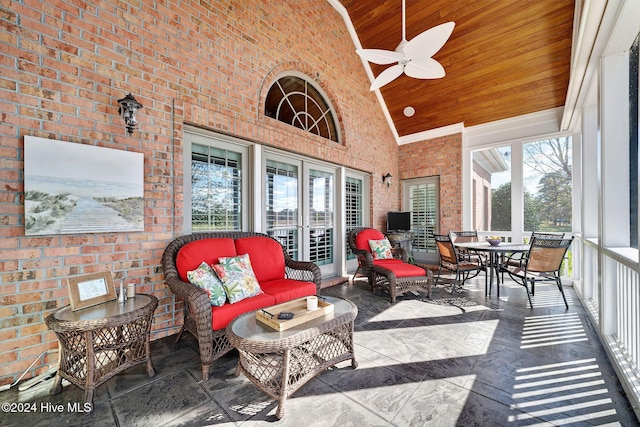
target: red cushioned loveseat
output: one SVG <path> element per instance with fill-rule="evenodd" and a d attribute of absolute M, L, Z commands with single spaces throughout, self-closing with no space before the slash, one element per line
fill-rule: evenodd
<path fill-rule="evenodd" d="M 203 379 L 208 379 L 211 363 L 232 348 L 225 336 L 225 327 L 236 317 L 241 314 L 302 297 L 320 294 L 321 276 L 318 266 L 311 262 L 293 261 L 278 241 L 265 234 L 249 232 L 205 232 L 182 236 L 172 241 L 164 251 L 162 262 L 166 282 L 171 291 L 185 302 L 184 324 L 176 340 L 180 338 L 185 329 L 190 332 L 198 339 L 202 368 Z M 252 267 L 263 293 L 231 304 L 227 301 L 223 306 L 212 307 L 207 293 L 187 280 L 187 272 L 195 269 L 204 261 L 210 265 L 218 263 L 219 257 L 231 257 L 249 253 Z"/>

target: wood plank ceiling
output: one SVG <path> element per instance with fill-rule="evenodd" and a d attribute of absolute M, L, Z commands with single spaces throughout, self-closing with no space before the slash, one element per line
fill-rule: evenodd
<path fill-rule="evenodd" d="M 427 80 L 414 79 L 403 75 L 380 89 L 385 102 L 400 137 L 463 122 L 466 127 L 558 107 L 564 105 L 569 81 L 574 4 L 573 0 L 406 0 L 407 40 L 436 25 L 451 21 L 456 24 L 450 39 L 434 57 L 445 69 L 447 75 L 443 79 Z M 349 15 L 363 48 L 394 50 L 402 39 L 402 0 L 341 0 Z M 371 65 L 374 77 L 391 65 Z M 414 117 L 404 117 L 403 108 L 411 105 L 415 110 Z"/>

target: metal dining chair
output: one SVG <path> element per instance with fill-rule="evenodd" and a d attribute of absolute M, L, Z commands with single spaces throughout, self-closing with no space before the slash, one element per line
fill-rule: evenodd
<path fill-rule="evenodd" d="M 459 243 L 478 242 L 478 235 L 476 230 L 472 230 L 470 231 L 450 231 L 449 234 L 451 238 L 453 243 Z"/>
<path fill-rule="evenodd" d="M 562 295 L 566 307 L 568 310 L 568 305 L 561 281 L 560 275 L 563 261 L 566 253 L 574 238 L 561 238 L 541 237 L 533 236 L 530 248 L 524 260 L 523 266 L 511 265 L 505 265 L 502 268 L 515 282 L 525 287 L 530 307 L 533 308 L 531 296 L 535 294 L 535 282 L 548 281 L 555 282 Z M 531 285 L 531 292 L 529 289 L 529 282 Z"/>
<path fill-rule="evenodd" d="M 459 243 L 470 243 L 479 241 L 477 230 L 469 230 L 467 231 L 449 231 L 449 235 L 453 244 L 455 245 Z M 487 256 L 472 250 L 461 248 L 457 248 L 459 256 L 468 261 L 475 261 L 479 262 L 488 263 Z"/>
<path fill-rule="evenodd" d="M 523 267 L 526 260 L 527 252 L 521 253 L 512 254 L 504 258 L 501 263 L 502 271 L 502 280 L 504 283 L 504 268 L 511 266 Z M 535 238 L 542 239 L 563 239 L 566 233 L 539 232 L 532 232 L 530 242 Z"/>
<path fill-rule="evenodd" d="M 438 284 L 443 269 L 456 273 L 454 285 L 452 288 L 452 295 L 454 291 L 456 283 L 460 282 L 461 289 L 467 280 L 476 276 L 483 271 L 485 272 L 485 289 L 488 284 L 487 273 L 487 266 L 482 257 L 467 258 L 465 255 L 460 254 L 458 249 L 454 245 L 450 235 L 434 235 L 440 259 L 440 264 L 438 274 L 435 280 L 434 287 Z"/>

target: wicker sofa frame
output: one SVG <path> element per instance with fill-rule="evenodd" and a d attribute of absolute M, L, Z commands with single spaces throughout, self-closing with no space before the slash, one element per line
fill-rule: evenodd
<path fill-rule="evenodd" d="M 233 348 L 226 337 L 225 329 L 213 331 L 212 326 L 212 313 L 209 298 L 202 289 L 190 283 L 182 281 L 178 273 L 176 265 L 176 258 L 179 251 L 183 246 L 190 242 L 203 239 L 220 238 L 228 238 L 235 239 L 247 237 L 265 237 L 276 240 L 266 234 L 251 232 L 203 232 L 180 236 L 168 244 L 161 259 L 166 283 L 171 291 L 184 302 L 184 320 L 183 325 L 176 338 L 176 342 L 180 339 L 185 330 L 194 335 L 198 341 L 202 370 L 203 381 L 208 379 L 211 364 Z M 290 279 L 312 282 L 316 285 L 316 294 L 320 294 L 321 284 L 321 275 L 319 267 L 312 262 L 296 261 L 292 259 L 282 245 L 278 242 L 282 248 L 285 261 L 285 276 Z"/>

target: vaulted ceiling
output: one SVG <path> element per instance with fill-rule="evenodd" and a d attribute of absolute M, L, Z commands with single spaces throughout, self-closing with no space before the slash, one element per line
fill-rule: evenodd
<path fill-rule="evenodd" d="M 443 79 L 421 80 L 402 75 L 379 90 L 399 137 L 410 135 L 461 123 L 466 127 L 563 106 L 566 98 L 569 79 L 574 11 L 574 0 L 406 0 L 406 39 L 410 40 L 427 29 L 449 21 L 455 22 L 453 33 L 442 49 L 432 56 L 445 67 L 446 75 Z M 348 13 L 362 48 L 394 50 L 402 39 L 402 0 L 339 0 Z M 390 66 L 365 63 L 376 76 Z M 415 109 L 413 117 L 406 117 L 402 111 L 409 105 Z"/>

